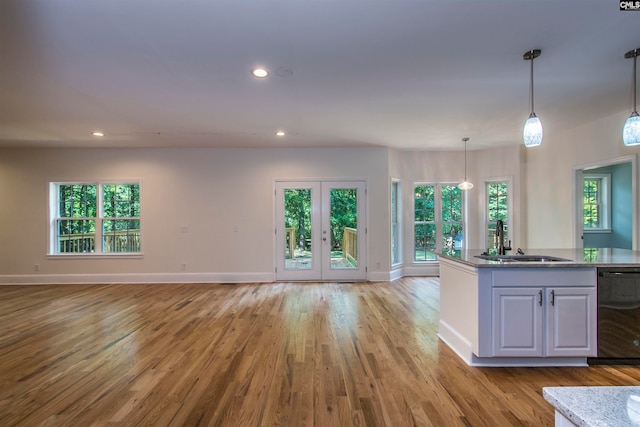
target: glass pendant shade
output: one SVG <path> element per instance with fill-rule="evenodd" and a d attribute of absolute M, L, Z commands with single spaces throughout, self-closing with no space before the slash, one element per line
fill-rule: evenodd
<path fill-rule="evenodd" d="M 635 110 L 627 120 L 623 129 L 623 141 L 625 146 L 631 146 L 640 145 L 640 116 Z"/>
<path fill-rule="evenodd" d="M 474 185 L 470 182 L 465 179 L 466 180 L 457 185 L 462 190 L 468 190 L 472 189 Z"/>
<path fill-rule="evenodd" d="M 527 147 L 531 147 L 540 145 L 542 141 L 543 137 L 543 132 L 542 125 L 540 119 L 534 114 L 536 113 L 531 113 L 530 117 L 527 120 L 524 127 L 523 134 L 524 145 Z"/>

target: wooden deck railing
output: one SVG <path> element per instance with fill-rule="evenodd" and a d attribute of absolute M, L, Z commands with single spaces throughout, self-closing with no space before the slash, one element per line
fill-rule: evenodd
<path fill-rule="evenodd" d="M 295 258 L 295 249 L 296 241 L 295 232 L 294 228 L 285 228 L 286 235 L 285 236 L 285 241 L 289 256 L 289 260 Z"/>
<path fill-rule="evenodd" d="M 353 228 L 349 228 L 345 227 L 343 231 L 343 242 L 342 240 L 343 257 L 348 260 L 352 262 L 356 262 L 357 258 L 357 229 Z"/>
<path fill-rule="evenodd" d="M 140 230 L 120 230 L 122 231 L 108 232 L 102 235 L 104 243 L 103 250 L 104 253 L 140 252 Z M 60 253 L 88 253 L 95 252 L 95 234 L 71 234 L 59 236 L 59 243 L 58 248 Z"/>

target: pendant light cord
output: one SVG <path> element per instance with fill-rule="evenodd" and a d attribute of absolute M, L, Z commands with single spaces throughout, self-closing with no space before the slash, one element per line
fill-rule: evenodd
<path fill-rule="evenodd" d="M 633 59 L 633 87 L 632 85 L 633 91 L 633 112 L 637 113 L 636 96 L 636 70 L 637 58 L 640 53 L 640 49 L 638 49 L 637 51 L 636 49 Z"/>
<path fill-rule="evenodd" d="M 465 168 L 464 181 L 467 181 L 467 174 L 466 176 L 467 170 L 467 142 L 465 139 L 465 157 L 464 155 L 465 161 Z"/>
<path fill-rule="evenodd" d="M 530 62 L 531 62 L 530 67 L 530 91 L 531 111 L 532 115 L 534 112 L 534 93 L 533 68 L 534 56 L 534 52 L 532 49 L 531 53 L 531 57 Z"/>
<path fill-rule="evenodd" d="M 464 146 L 464 180 L 466 183 L 467 179 L 467 174 L 466 176 L 467 170 L 467 142 L 469 138 L 464 137 L 463 140 L 465 145 Z"/>

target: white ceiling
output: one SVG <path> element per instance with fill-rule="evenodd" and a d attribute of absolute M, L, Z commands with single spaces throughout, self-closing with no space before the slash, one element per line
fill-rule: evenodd
<path fill-rule="evenodd" d="M 632 59 L 624 59 L 624 52 L 640 47 L 640 12 L 621 12 L 617 1 L 607 0 L 121 0 L 1 0 L 0 5 L 0 147 L 153 147 L 176 146 L 257 147 L 387 146 L 402 149 L 461 149 L 461 137 L 470 136 L 469 149 L 521 143 L 522 126 L 529 113 L 529 62 L 521 59 L 524 52 L 538 47 L 543 53 L 534 63 L 535 111 L 542 121 L 547 135 L 600 117 L 631 110 Z M 256 80 L 249 71 L 258 64 L 272 71 L 268 79 Z M 100 141 L 90 134 L 97 128 L 107 134 Z M 284 139 L 273 134 L 280 128 L 290 133 Z"/>

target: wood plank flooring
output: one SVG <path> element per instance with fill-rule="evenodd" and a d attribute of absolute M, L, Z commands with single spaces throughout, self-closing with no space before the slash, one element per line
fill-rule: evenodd
<path fill-rule="evenodd" d="M 439 316 L 439 282 L 432 278 L 407 278 L 389 283 L 353 283 L 200 284 L 0 286 L 0 426 L 140 426 L 275 426 L 553 426 L 553 409 L 541 396 L 542 386 L 597 385 L 640 385 L 640 368 L 600 366 L 585 368 L 469 368 L 436 336 Z"/>

